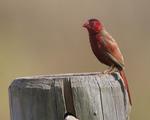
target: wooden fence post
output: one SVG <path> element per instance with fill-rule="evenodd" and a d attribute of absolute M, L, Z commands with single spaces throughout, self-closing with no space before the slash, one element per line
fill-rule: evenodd
<path fill-rule="evenodd" d="M 120 77 L 116 72 L 114 75 L 110 75 L 97 73 L 77 73 L 75 74 L 67 74 L 57 75 L 43 76 L 25 77 L 19 78 L 13 81 L 9 88 L 10 112 L 11 116 L 11 120 L 63 120 L 63 116 L 66 111 L 68 111 L 77 116 L 81 120 L 127 120 L 129 115 L 130 107 L 126 90 L 125 91 L 123 85 L 120 81 Z"/>

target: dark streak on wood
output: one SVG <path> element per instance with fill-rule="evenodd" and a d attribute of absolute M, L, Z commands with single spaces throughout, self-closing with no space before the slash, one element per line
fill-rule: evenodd
<path fill-rule="evenodd" d="M 66 108 L 66 112 L 70 112 L 71 113 L 75 116 L 76 116 L 74 105 L 72 91 L 71 83 L 70 79 L 66 79 L 63 81 L 64 89 L 64 95 Z"/>

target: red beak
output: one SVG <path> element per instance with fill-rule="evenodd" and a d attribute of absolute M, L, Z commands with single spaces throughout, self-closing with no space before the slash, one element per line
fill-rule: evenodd
<path fill-rule="evenodd" d="M 83 25 L 83 27 L 87 28 L 89 26 L 89 22 L 85 22 Z"/>

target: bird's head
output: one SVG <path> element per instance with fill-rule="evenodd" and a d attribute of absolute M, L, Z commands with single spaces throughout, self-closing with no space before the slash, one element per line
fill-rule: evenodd
<path fill-rule="evenodd" d="M 88 21 L 83 24 L 83 28 L 84 26 L 89 32 L 90 33 L 96 33 L 100 32 L 103 28 L 103 26 L 101 22 L 99 20 L 95 19 L 89 19 Z"/>

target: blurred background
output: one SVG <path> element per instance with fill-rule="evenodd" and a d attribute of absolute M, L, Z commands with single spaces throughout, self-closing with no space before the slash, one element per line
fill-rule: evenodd
<path fill-rule="evenodd" d="M 82 24 L 89 18 L 97 18 L 103 21 L 106 28 L 117 41 L 125 58 L 126 68 L 126 73 L 129 80 L 130 88 L 132 92 L 133 106 L 131 116 L 131 120 L 149 120 L 150 118 L 150 82 L 148 74 L 149 74 L 150 62 L 150 29 L 150 15 L 149 0 L 109 0 L 49 0 L 1 0 L 0 3 L 0 72 L 0 116 L 1 120 L 9 120 L 10 118 L 9 111 L 8 88 L 11 83 L 16 77 L 38 75 L 45 75 L 61 73 L 84 72 L 89 72 L 102 71 L 107 68 L 105 65 L 100 64 L 92 52 L 90 48 L 87 31 L 82 28 Z"/>

